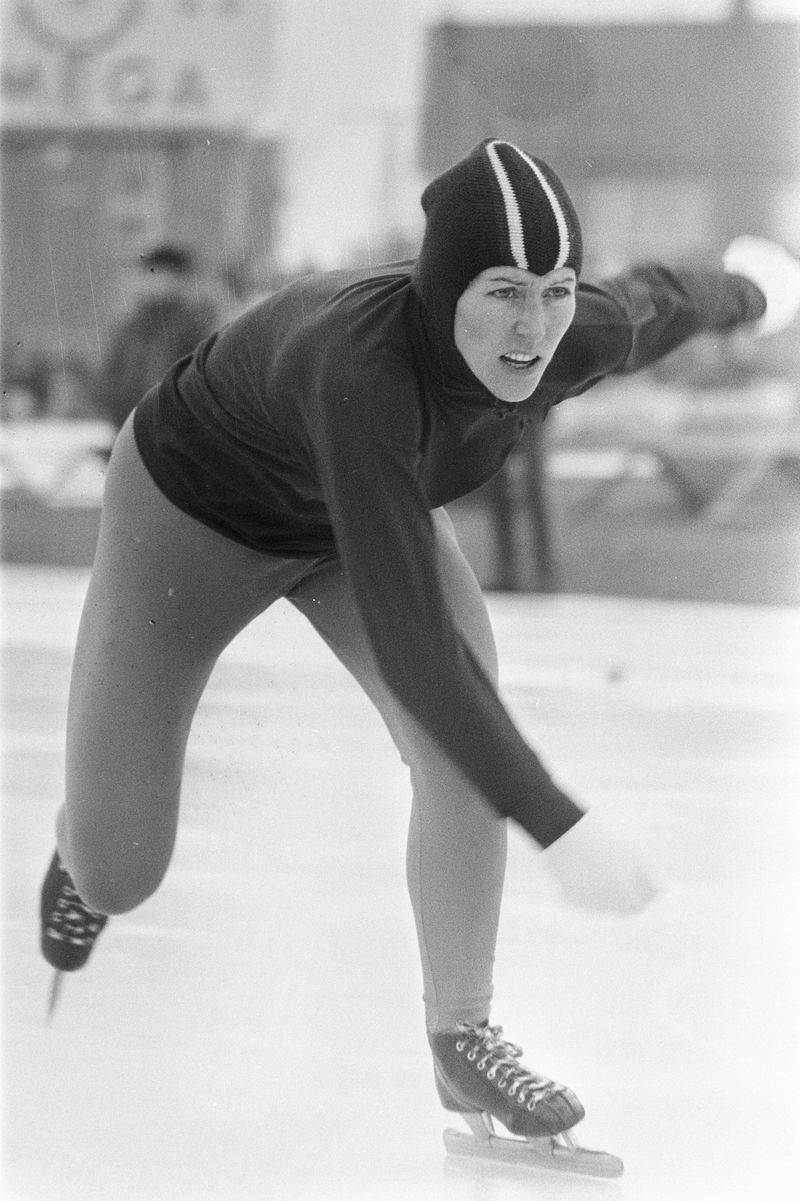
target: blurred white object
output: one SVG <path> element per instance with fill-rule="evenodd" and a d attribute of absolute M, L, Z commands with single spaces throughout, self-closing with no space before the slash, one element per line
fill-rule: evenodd
<path fill-rule="evenodd" d="M 732 240 L 723 255 L 723 264 L 726 272 L 743 276 L 751 280 L 764 294 L 767 304 L 765 313 L 754 326 L 754 333 L 759 337 L 780 332 L 789 325 L 800 307 L 800 262 L 783 247 L 778 244 L 757 236 L 743 235 Z"/>
<path fill-rule="evenodd" d="M 102 502 L 106 464 L 115 436 L 114 427 L 105 421 L 37 419 L 8 422 L 4 427 L 0 455 L 0 492 L 23 488 L 50 508 L 98 508 Z"/>
<path fill-rule="evenodd" d="M 594 811 L 590 811 L 554 843 L 543 851 L 543 858 L 563 901 L 570 906 L 595 912 L 630 915 L 642 912 L 662 891 L 638 857 L 614 832 L 607 830 Z"/>

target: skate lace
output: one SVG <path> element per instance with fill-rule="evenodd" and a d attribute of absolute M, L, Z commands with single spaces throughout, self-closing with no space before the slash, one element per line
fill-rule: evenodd
<path fill-rule="evenodd" d="M 468 1060 L 475 1063 L 478 1070 L 486 1073 L 487 1079 L 494 1081 L 498 1076 L 497 1085 L 502 1090 L 508 1083 L 507 1096 L 516 1098 L 521 1105 L 527 1103 L 531 1108 L 546 1095 L 565 1091 L 565 1086 L 558 1084 L 542 1074 L 532 1071 L 520 1062 L 523 1051 L 521 1047 L 503 1038 L 503 1031 L 501 1026 L 476 1026 L 461 1022 L 456 1027 L 464 1037 L 456 1042 L 457 1051 L 465 1052 Z"/>
<path fill-rule="evenodd" d="M 86 905 L 72 885 L 69 875 L 62 868 L 63 878 L 56 903 L 55 910 L 51 915 L 47 930 L 47 936 L 59 941 L 66 941 L 76 945 L 86 945 L 92 943 L 103 927 L 107 919 Z"/>

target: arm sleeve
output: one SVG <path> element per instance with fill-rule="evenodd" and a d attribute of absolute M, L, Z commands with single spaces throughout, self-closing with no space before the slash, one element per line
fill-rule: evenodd
<path fill-rule="evenodd" d="M 751 281 L 717 270 L 671 269 L 663 266 L 644 264 L 604 282 L 602 287 L 621 312 L 628 334 L 624 357 L 613 369 L 618 372 L 633 372 L 653 363 L 691 337 L 705 331 L 727 331 L 743 323 L 757 320 L 765 310 L 766 302 L 762 293 Z"/>
<path fill-rule="evenodd" d="M 575 317 L 549 365 L 543 381 L 543 392 L 550 391 L 550 404 L 585 392 L 610 374 L 630 373 L 647 367 L 696 334 L 705 331 L 730 329 L 740 324 L 758 319 L 765 310 L 765 298 L 758 288 L 745 278 L 711 270 L 672 269 L 656 264 L 642 264 L 597 284 L 581 282 L 578 288 Z"/>
<path fill-rule="evenodd" d="M 309 413 L 308 430 L 340 554 L 381 675 L 398 700 L 500 813 L 514 819 L 542 846 L 548 846 L 579 820 L 584 813 L 556 786 L 519 731 L 457 629 L 439 587 L 432 521 L 417 470 L 420 421 L 416 382 L 409 370 L 405 378 L 396 370 L 372 373 L 373 384 L 349 377 L 345 391 L 338 381 L 317 386 Z"/>

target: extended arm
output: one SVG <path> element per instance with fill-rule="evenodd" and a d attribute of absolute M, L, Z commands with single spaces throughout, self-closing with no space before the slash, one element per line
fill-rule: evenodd
<path fill-rule="evenodd" d="M 440 590 L 430 511 L 416 472 L 419 421 L 414 376 L 400 377 L 390 371 L 369 376 L 368 368 L 346 380 L 346 393 L 334 372 L 316 398 L 313 431 L 317 464 L 334 527 L 338 551 L 349 578 L 380 672 L 399 700 L 500 813 L 513 818 L 542 846 L 548 846 L 581 817 L 582 811 L 556 786 L 520 733 L 458 631 Z"/>
<path fill-rule="evenodd" d="M 619 344 L 624 352 L 611 369 L 628 373 L 649 365 L 688 339 L 700 332 L 727 331 L 749 323 L 755 337 L 781 332 L 794 318 L 800 306 L 800 263 L 780 245 L 758 237 L 744 236 L 733 239 L 724 254 L 719 270 L 680 268 L 645 263 L 604 282 L 602 288 L 619 310 L 627 336 Z"/>
<path fill-rule="evenodd" d="M 628 373 L 645 368 L 695 335 L 709 331 L 726 331 L 761 318 L 766 306 L 764 295 L 750 280 L 722 271 L 672 268 L 658 265 L 641 265 L 606 282 L 603 286 L 622 312 L 627 332 L 627 348 L 623 358 L 615 367 L 616 371 Z"/>

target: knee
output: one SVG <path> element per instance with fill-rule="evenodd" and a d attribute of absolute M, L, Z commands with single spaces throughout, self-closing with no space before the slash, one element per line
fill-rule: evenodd
<path fill-rule="evenodd" d="M 133 910 L 155 893 L 164 878 L 170 858 L 169 853 L 156 856 L 139 854 L 140 848 L 134 843 L 131 847 L 102 847 L 86 845 L 79 849 L 74 848 L 67 861 L 78 894 L 87 905 L 99 912 L 110 915 L 119 915 Z"/>
<path fill-rule="evenodd" d="M 132 876 L 124 870 L 111 870 L 94 866 L 82 867 L 78 864 L 71 872 L 78 894 L 87 905 L 98 912 L 109 915 L 119 915 L 133 910 L 150 897 L 157 889 L 164 874 L 144 876 L 140 875 Z"/>
<path fill-rule="evenodd" d="M 97 812 L 72 814 L 64 807 L 57 822 L 57 834 L 63 860 L 71 874 L 78 894 L 87 905 L 99 912 L 111 915 L 128 912 L 144 902 L 157 890 L 167 871 L 175 844 L 176 826 L 175 813 L 160 820 L 128 826 L 118 822 L 105 823 Z"/>

